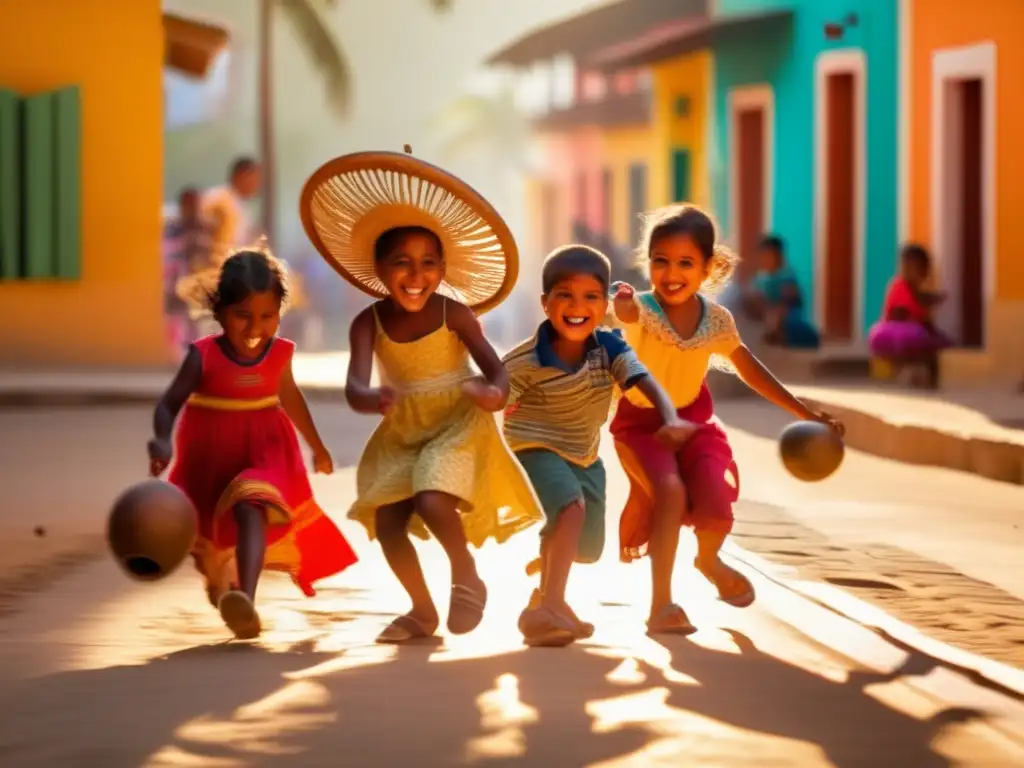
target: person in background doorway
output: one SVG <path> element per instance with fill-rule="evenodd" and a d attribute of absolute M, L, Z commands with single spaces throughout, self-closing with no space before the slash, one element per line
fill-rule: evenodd
<path fill-rule="evenodd" d="M 800 349 L 813 349 L 819 346 L 820 340 L 818 332 L 805 316 L 803 296 L 795 273 L 785 261 L 783 239 L 774 235 L 766 235 L 761 240 L 758 251 L 759 269 L 752 281 L 750 294 L 748 298 L 748 311 L 764 324 L 764 340 L 769 345 Z"/>
<path fill-rule="evenodd" d="M 231 164 L 227 183 L 207 190 L 202 199 L 202 212 L 204 217 L 210 221 L 213 227 L 213 238 L 212 251 L 214 266 L 219 266 L 233 250 L 253 243 L 257 239 L 245 209 L 245 202 L 257 196 L 261 188 L 261 171 L 259 163 L 251 157 L 240 157 Z"/>
<path fill-rule="evenodd" d="M 180 360 L 194 335 L 187 304 L 177 294 L 178 280 L 209 267 L 211 236 L 210 226 L 200 215 L 200 196 L 196 188 L 188 187 L 179 193 L 177 215 L 166 222 L 163 235 L 164 281 L 165 311 L 170 344 L 176 360 Z"/>
<path fill-rule="evenodd" d="M 253 244 L 258 239 L 245 208 L 245 202 L 257 196 L 261 188 L 261 171 L 259 163 L 251 157 L 243 156 L 234 160 L 229 168 L 228 183 L 211 188 L 204 193 L 201 200 L 201 214 L 212 226 L 212 239 L 210 251 L 210 267 L 215 273 L 227 258 L 236 250 Z M 220 328 L 209 313 L 200 313 L 194 320 L 200 336 L 210 335 L 218 332 Z"/>
<path fill-rule="evenodd" d="M 945 295 L 925 289 L 931 273 L 931 258 L 925 246 L 911 243 L 903 246 L 900 256 L 900 273 L 890 282 L 885 298 L 881 320 L 872 327 L 868 338 L 873 356 L 890 362 L 898 369 L 909 372 L 911 384 L 931 388 L 937 387 L 939 378 L 939 351 L 951 345 L 950 339 L 934 325 L 933 310 L 945 299 Z"/>

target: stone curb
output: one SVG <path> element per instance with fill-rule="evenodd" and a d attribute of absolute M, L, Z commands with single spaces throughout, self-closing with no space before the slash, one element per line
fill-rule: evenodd
<path fill-rule="evenodd" d="M 805 397 L 804 401 L 813 408 L 825 410 L 842 420 L 846 428 L 845 442 L 848 447 L 884 458 L 911 464 L 931 466 L 971 473 L 991 480 L 1024 485 L 1024 444 L 985 438 L 921 425 L 893 423 L 877 415 L 839 404 Z"/>
<path fill-rule="evenodd" d="M 1018 733 L 1024 718 L 1024 671 L 939 641 L 842 589 L 821 582 L 802 580 L 793 576 L 794 569 L 776 564 L 729 541 L 724 551 L 733 563 L 741 567 L 766 595 L 776 614 L 799 632 L 856 662 L 879 672 L 900 669 L 898 677 L 920 691 L 951 704 L 963 700 L 965 685 L 977 685 L 986 690 L 987 703 L 993 705 L 988 725 Z M 870 635 L 849 632 L 849 623 L 855 624 Z M 792 595 L 791 599 L 779 601 L 779 592 Z M 872 634 L 878 642 L 865 642 Z"/>

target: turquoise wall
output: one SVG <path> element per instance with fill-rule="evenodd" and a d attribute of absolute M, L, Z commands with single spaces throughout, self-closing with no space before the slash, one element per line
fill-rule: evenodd
<path fill-rule="evenodd" d="M 773 86 L 775 101 L 773 199 L 772 229 L 786 240 L 789 261 L 798 274 L 810 306 L 813 302 L 814 194 L 814 102 L 815 60 L 821 52 L 835 49 L 862 48 L 866 59 L 866 201 L 864 331 L 876 320 L 881 310 L 885 287 L 892 274 L 897 245 L 898 59 L 898 2 L 886 0 L 716 0 L 717 16 L 780 9 L 793 9 L 792 16 L 724 34 L 714 48 L 714 145 L 711 164 L 713 200 L 719 222 L 729 221 L 728 91 L 738 86 L 768 83 Z M 841 21 L 849 12 L 858 14 L 858 26 L 847 28 L 841 40 L 827 41 L 822 30 L 825 23 Z"/>

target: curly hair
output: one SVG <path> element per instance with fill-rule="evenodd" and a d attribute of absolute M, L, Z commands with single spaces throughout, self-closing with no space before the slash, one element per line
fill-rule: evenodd
<path fill-rule="evenodd" d="M 265 248 L 236 250 L 221 266 L 216 287 L 208 296 L 208 305 L 213 314 L 217 315 L 225 309 L 241 302 L 254 293 L 272 292 L 283 306 L 287 304 L 289 293 L 288 279 L 284 265 L 279 261 Z"/>
<path fill-rule="evenodd" d="M 725 246 L 717 242 L 716 227 L 711 217 L 700 207 L 690 204 L 673 204 L 644 214 L 644 229 L 637 252 L 637 265 L 644 268 L 649 262 L 652 249 L 659 239 L 674 236 L 688 236 L 698 248 L 708 269 L 708 277 L 701 286 L 702 293 L 713 294 L 722 289 L 728 282 L 738 262 L 737 256 Z"/>

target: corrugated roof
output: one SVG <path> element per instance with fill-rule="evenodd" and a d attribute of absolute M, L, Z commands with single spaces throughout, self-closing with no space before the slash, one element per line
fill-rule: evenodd
<path fill-rule="evenodd" d="M 506 64 L 521 66 L 567 53 L 578 59 L 591 56 L 596 52 L 613 44 L 635 36 L 656 25 L 683 17 L 702 16 L 707 12 L 708 0 L 620 0 L 591 11 L 558 21 L 531 32 L 491 55 L 487 60 L 487 64 Z"/>

